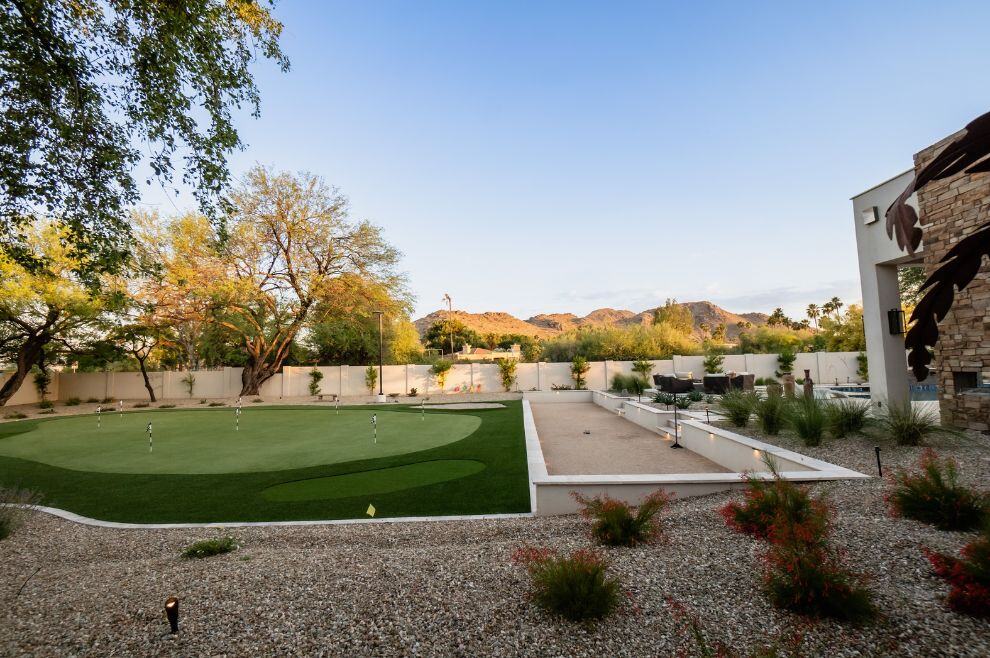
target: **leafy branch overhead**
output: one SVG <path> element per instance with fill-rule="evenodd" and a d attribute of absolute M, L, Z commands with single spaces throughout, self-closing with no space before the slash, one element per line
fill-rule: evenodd
<path fill-rule="evenodd" d="M 927 378 L 932 357 L 929 348 L 935 346 L 939 337 L 938 323 L 943 320 L 951 309 L 957 290 L 962 291 L 973 281 L 982 265 L 984 256 L 990 256 L 990 226 L 986 226 L 958 242 L 942 259 L 939 268 L 925 281 L 920 290 L 924 295 L 913 311 L 911 319 L 914 323 L 904 339 L 909 352 L 908 360 L 916 377 L 920 380 Z M 930 182 L 946 179 L 961 173 L 973 174 L 990 173 L 990 114 L 986 113 L 968 124 L 960 135 L 946 146 L 935 158 L 918 172 L 913 180 L 886 212 L 886 226 L 889 237 L 895 238 L 900 248 L 913 255 L 921 243 L 922 231 L 918 225 L 918 213 L 908 202 L 911 196 Z"/>

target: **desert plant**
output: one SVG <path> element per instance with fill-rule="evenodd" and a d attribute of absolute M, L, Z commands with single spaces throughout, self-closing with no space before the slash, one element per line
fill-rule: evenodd
<path fill-rule="evenodd" d="M 212 401 L 214 402 L 209 402 L 208 406 L 211 407 L 222 407 L 227 406 L 227 403 L 222 401 Z"/>
<path fill-rule="evenodd" d="M 114 402 L 116 400 L 112 397 L 105 397 L 99 401 L 102 404 L 109 404 Z"/>
<path fill-rule="evenodd" d="M 691 407 L 692 401 L 687 395 L 681 396 L 674 394 L 674 405 L 677 409 L 681 410 L 685 410 Z"/>
<path fill-rule="evenodd" d="M 693 389 L 686 394 L 687 399 L 693 402 L 698 402 L 702 401 L 705 397 L 703 393 L 697 389 Z"/>
<path fill-rule="evenodd" d="M 948 606 L 956 612 L 982 618 L 990 618 L 990 525 L 986 525 L 978 538 L 964 546 L 959 558 L 929 551 L 925 552 L 937 575 L 949 581 L 951 588 L 948 598 Z"/>
<path fill-rule="evenodd" d="M 959 483 L 957 464 L 950 458 L 940 459 L 933 450 L 926 449 L 920 457 L 917 470 L 900 469 L 894 473 L 890 490 L 886 496 L 892 514 L 934 525 L 942 530 L 969 530 L 979 527 L 990 516 L 990 499 L 987 495 Z"/>
<path fill-rule="evenodd" d="M 415 387 L 411 387 L 408 394 L 409 397 L 417 397 L 418 393 L 418 389 Z"/>
<path fill-rule="evenodd" d="M 804 536 L 808 531 L 798 526 L 782 523 L 772 528 L 770 546 L 765 559 L 764 587 L 770 601 L 778 607 L 808 616 L 832 618 L 859 624 L 873 619 L 878 612 L 871 593 L 864 585 L 864 579 L 846 568 L 839 553 L 826 542 L 809 542 L 791 538 L 792 535 Z"/>
<path fill-rule="evenodd" d="M 727 416 L 731 424 L 737 427 L 745 427 L 749 420 L 755 401 L 755 396 L 751 394 L 737 389 L 733 389 L 722 395 L 718 402 L 719 409 Z"/>
<path fill-rule="evenodd" d="M 922 445 L 927 437 L 941 433 L 948 434 L 956 434 L 954 430 L 942 426 L 936 413 L 912 405 L 910 401 L 899 403 L 889 403 L 886 412 L 878 415 L 875 419 L 877 425 L 881 431 L 889 435 L 898 445 L 911 446 L 917 446 Z"/>
<path fill-rule="evenodd" d="M 321 391 L 321 386 L 320 384 L 324 377 L 324 373 L 314 366 L 309 372 L 309 381 L 308 388 L 310 396 L 319 396 Z"/>
<path fill-rule="evenodd" d="M 631 367 L 633 372 L 638 378 L 647 383 L 648 388 L 649 376 L 650 372 L 653 370 L 654 364 L 648 360 L 642 359 L 634 360 Z"/>
<path fill-rule="evenodd" d="M 158 406 L 158 408 L 163 409 L 171 409 L 176 407 L 176 405 L 174 404 L 162 404 Z"/>
<path fill-rule="evenodd" d="M 133 405 L 133 408 L 146 408 L 150 406 L 150 402 L 138 402 Z"/>
<path fill-rule="evenodd" d="M 574 388 L 570 385 L 565 384 L 561 384 L 551 383 L 551 390 L 557 391 L 562 390 L 574 390 Z"/>
<path fill-rule="evenodd" d="M 6 539 L 18 528 L 23 521 L 25 506 L 34 506 L 39 504 L 40 498 L 37 494 L 31 491 L 14 487 L 15 488 L 0 488 L 0 540 Z"/>
<path fill-rule="evenodd" d="M 524 547 L 514 552 L 513 561 L 526 567 L 532 586 L 531 597 L 534 603 L 545 610 L 573 621 L 580 621 L 605 618 L 616 609 L 620 600 L 620 584 L 618 580 L 607 575 L 607 563 L 603 557 L 587 549 L 580 549 L 567 556 L 561 556 L 547 549 Z"/>
<path fill-rule="evenodd" d="M 673 405 L 675 401 L 675 396 L 671 393 L 660 391 L 654 395 L 653 402 L 660 404 L 663 404 L 669 407 Z"/>
<path fill-rule="evenodd" d="M 259 398 L 254 398 L 253 400 L 252 398 L 252 403 L 263 403 L 264 401 L 263 399 Z"/>
<path fill-rule="evenodd" d="M 778 369 L 775 373 L 776 377 L 781 377 L 785 374 L 789 374 L 793 372 L 794 364 L 796 360 L 796 355 L 794 352 L 787 350 L 782 350 L 778 355 Z"/>
<path fill-rule="evenodd" d="M 200 399 L 198 403 L 198 404 L 203 405 L 208 403 L 210 401 L 206 399 Z"/>
<path fill-rule="evenodd" d="M 198 541 L 191 544 L 184 549 L 181 554 L 183 558 L 192 559 L 198 559 L 231 552 L 235 550 L 239 547 L 236 541 L 233 537 L 229 536 L 225 537 Z"/>
<path fill-rule="evenodd" d="M 572 495 L 582 507 L 581 514 L 591 522 L 591 534 L 598 543 L 608 546 L 632 546 L 652 542 L 661 533 L 658 515 L 668 504 L 671 498 L 662 491 L 657 491 L 643 500 L 633 514 L 633 507 L 626 503 L 612 498 L 606 495 L 589 498 L 573 491 Z"/>
<path fill-rule="evenodd" d="M 813 530 L 812 535 L 821 538 L 827 534 L 830 521 L 828 507 L 823 499 L 812 497 L 805 488 L 781 478 L 775 460 L 768 454 L 763 459 L 771 475 L 771 479 L 763 479 L 751 474 L 747 475 L 743 502 L 731 501 L 718 510 L 727 525 L 735 531 L 763 539 L 769 538 L 774 524 L 783 520 Z"/>
<path fill-rule="evenodd" d="M 4 418 L 9 420 L 24 419 L 28 417 L 27 415 L 22 412 L 11 412 L 4 415 Z"/>
<path fill-rule="evenodd" d="M 615 373 L 612 377 L 610 390 L 617 393 L 628 392 L 632 389 L 632 381 L 636 379 L 635 377 L 621 373 Z"/>
<path fill-rule="evenodd" d="M 86 399 L 87 404 L 88 403 L 99 403 L 100 399 L 95 397 L 91 397 Z"/>
<path fill-rule="evenodd" d="M 703 359 L 703 367 L 706 374 L 716 374 L 722 371 L 722 367 L 724 362 L 724 355 L 717 353 L 710 353 Z"/>
<path fill-rule="evenodd" d="M 43 399 L 38 403 L 38 409 L 51 409 L 54 407 L 54 403 L 51 400 Z"/>
<path fill-rule="evenodd" d="M 860 352 L 857 356 L 857 375 L 860 377 L 861 381 L 867 381 L 869 376 L 868 371 L 868 357 L 866 353 Z"/>
<path fill-rule="evenodd" d="M 439 359 L 434 362 L 430 369 L 430 372 L 434 378 L 440 390 L 443 391 L 446 379 L 453 365 L 449 360 Z"/>
<path fill-rule="evenodd" d="M 517 361 L 514 359 L 499 359 L 498 364 L 502 386 L 506 392 L 511 391 L 516 381 Z"/>
<path fill-rule="evenodd" d="M 586 386 L 586 381 L 585 376 L 590 369 L 590 365 L 585 357 L 578 355 L 573 358 L 571 364 L 571 375 L 575 383 L 575 388 L 582 391 Z"/>
<path fill-rule="evenodd" d="M 869 420 L 869 414 L 871 406 L 869 400 L 858 400 L 847 398 L 828 403 L 825 408 L 827 426 L 831 435 L 837 438 L 843 438 L 850 434 L 862 431 L 866 426 Z"/>
<path fill-rule="evenodd" d="M 81 404 L 81 399 L 77 397 L 69 397 L 65 402 L 65 406 L 77 406 Z"/>
<path fill-rule="evenodd" d="M 826 414 L 823 403 L 813 396 L 800 396 L 791 402 L 788 409 L 788 421 L 790 425 L 807 446 L 817 446 L 821 444 L 826 422 Z"/>
<path fill-rule="evenodd" d="M 369 365 L 365 370 L 364 377 L 365 385 L 369 392 L 369 394 L 374 394 L 378 379 L 378 369 L 373 365 Z"/>
<path fill-rule="evenodd" d="M 179 381 L 185 386 L 189 397 L 192 398 L 194 392 L 196 381 L 195 375 L 191 371 Z"/>
<path fill-rule="evenodd" d="M 787 408 L 787 403 L 783 396 L 776 390 L 768 390 L 765 397 L 757 398 L 753 406 L 753 411 L 762 430 L 766 434 L 771 436 L 778 435 L 785 423 Z"/>
<path fill-rule="evenodd" d="M 45 369 L 43 368 L 36 371 L 33 376 L 33 380 L 36 388 L 41 398 L 42 402 L 45 402 L 50 391 L 50 387 L 52 380 L 51 374 Z"/>
<path fill-rule="evenodd" d="M 47 408 L 38 412 L 40 416 L 41 415 L 46 415 L 55 414 L 56 412 L 54 408 Z"/>

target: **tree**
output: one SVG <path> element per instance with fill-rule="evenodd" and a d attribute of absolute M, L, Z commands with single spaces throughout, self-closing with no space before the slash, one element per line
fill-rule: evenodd
<path fill-rule="evenodd" d="M 638 359 L 633 362 L 631 367 L 634 373 L 644 382 L 648 382 L 649 374 L 653 370 L 654 364 L 648 360 L 642 359 Z"/>
<path fill-rule="evenodd" d="M 164 341 L 164 334 L 156 327 L 138 322 L 131 324 L 127 324 L 115 329 L 111 335 L 111 339 L 116 343 L 129 355 L 137 361 L 143 380 L 144 386 L 148 392 L 150 401 L 154 403 L 157 399 L 147 371 L 147 362 L 153 353 Z"/>
<path fill-rule="evenodd" d="M 585 389 L 586 383 L 585 376 L 590 369 L 590 366 L 586 358 L 582 356 L 575 356 L 571 363 L 571 371 L 572 379 L 574 380 L 576 389 L 581 390 Z"/>
<path fill-rule="evenodd" d="M 665 324 L 676 330 L 689 335 L 694 329 L 694 323 L 691 311 L 686 305 L 678 304 L 676 300 L 668 298 L 663 306 L 655 309 L 653 315 L 654 325 Z"/>
<path fill-rule="evenodd" d="M 705 356 L 703 363 L 704 370 L 706 374 L 716 374 L 722 371 L 722 367 L 724 362 L 724 355 L 717 353 L 710 353 Z"/>
<path fill-rule="evenodd" d="M 813 303 L 808 305 L 807 310 L 807 315 L 809 319 L 813 322 L 816 330 L 817 330 L 818 326 L 818 318 L 820 317 L 821 313 L 819 306 Z"/>
<path fill-rule="evenodd" d="M 828 317 L 821 320 L 820 335 L 825 341 L 824 346 L 827 351 L 865 351 L 866 345 L 862 308 L 857 305 L 851 305 L 844 316 L 840 316 L 838 320 Z"/>
<path fill-rule="evenodd" d="M 213 300 L 212 320 L 238 334 L 247 360 L 242 372 L 242 395 L 257 395 L 262 384 L 278 372 L 307 321 L 319 321 L 340 304 L 350 302 L 355 291 L 377 287 L 398 292 L 404 290 L 404 279 L 393 271 L 400 254 L 383 239 L 379 228 L 366 221 L 354 222 L 349 219 L 346 198 L 311 174 L 274 173 L 260 166 L 248 171 L 244 184 L 232 193 L 233 210 L 227 221 L 228 235 L 215 255 L 207 257 L 206 269 L 213 269 L 215 260 L 219 260 L 225 275 L 207 284 L 207 296 Z"/>
<path fill-rule="evenodd" d="M 309 380 L 308 389 L 311 396 L 316 396 L 320 395 L 321 389 L 321 382 L 324 377 L 324 373 L 314 366 L 309 372 Z"/>
<path fill-rule="evenodd" d="M 833 297 L 830 301 L 829 304 L 832 310 L 836 315 L 836 320 L 839 321 L 840 319 L 839 311 L 844 305 L 842 301 L 837 297 Z"/>
<path fill-rule="evenodd" d="M 442 393 L 445 385 L 446 378 L 453 365 L 449 360 L 439 359 L 432 364 L 429 372 L 434 378 Z"/>
<path fill-rule="evenodd" d="M 791 326 L 792 322 L 780 307 L 774 309 L 774 310 L 767 319 L 766 324 L 770 326 Z"/>
<path fill-rule="evenodd" d="M 48 221 L 36 220 L 24 229 L 18 250 L 25 257 L 16 259 L 0 249 L 0 360 L 13 362 L 15 368 L 14 373 L 0 388 L 0 407 L 17 392 L 34 365 L 45 371 L 47 361 L 57 349 L 73 348 L 101 325 L 105 308 L 113 301 L 110 296 L 82 279 L 78 273 L 89 268 L 89 262 L 69 246 L 68 229 Z M 36 263 L 28 268 L 24 262 Z"/>
<path fill-rule="evenodd" d="M 921 289 L 927 277 L 923 266 L 910 266 L 898 268 L 898 284 L 902 308 L 903 306 L 908 313 L 918 304 L 922 296 Z"/>
<path fill-rule="evenodd" d="M 461 351 L 465 344 L 478 345 L 484 344 L 484 339 L 476 332 L 468 327 L 461 321 L 456 318 L 446 318 L 433 323 L 426 331 L 423 338 L 427 347 L 444 351 L 450 349 L 451 343 L 451 337 L 453 333 L 453 351 Z"/>
<path fill-rule="evenodd" d="M 501 380 L 505 392 L 509 392 L 516 381 L 517 361 L 514 359 L 500 359 L 498 362 Z"/>
<path fill-rule="evenodd" d="M 0 234 L 14 239 L 0 243 L 11 258 L 29 266 L 32 253 L 16 249 L 34 211 L 42 208 L 66 227 L 63 237 L 72 247 L 77 266 L 114 270 L 123 263 L 129 239 L 126 208 L 140 198 L 133 172 L 143 156 L 152 176 L 168 186 L 173 181 L 175 156 L 183 160 L 182 182 L 191 186 L 203 209 L 212 215 L 229 176 L 225 157 L 242 144 L 232 122 L 232 111 L 245 105 L 258 115 L 260 97 L 249 67 L 259 54 L 288 70 L 288 61 L 277 45 L 282 26 L 258 0 L 197 0 L 193 2 L 161 2 L 153 0 L 11 0 L 0 7 L 0 199 Z"/>
<path fill-rule="evenodd" d="M 369 390 L 369 394 L 374 394 L 378 379 L 378 369 L 373 365 L 368 365 L 365 370 L 365 387 Z"/>

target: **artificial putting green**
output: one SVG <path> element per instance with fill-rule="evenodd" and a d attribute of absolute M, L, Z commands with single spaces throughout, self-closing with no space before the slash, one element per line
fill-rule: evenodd
<path fill-rule="evenodd" d="M 104 414 L 99 428 L 94 415 L 34 419 L 0 424 L 0 485 L 14 485 L 39 491 L 45 504 L 99 519 L 132 522 L 215 522 L 352 518 L 364 516 L 369 504 L 374 504 L 378 516 L 405 516 L 521 512 L 529 510 L 529 491 L 520 402 L 508 402 L 505 409 L 463 410 L 427 410 L 424 417 L 416 406 L 342 407 L 338 415 L 333 407 L 245 407 L 236 431 L 233 408 L 130 411 Z M 371 414 L 378 416 L 378 443 L 372 440 Z M 149 452 L 146 427 L 151 421 L 155 448 Z"/>

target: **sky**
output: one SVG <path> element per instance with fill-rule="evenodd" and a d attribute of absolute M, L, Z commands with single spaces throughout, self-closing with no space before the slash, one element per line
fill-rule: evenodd
<path fill-rule="evenodd" d="M 418 317 L 441 307 L 446 292 L 456 308 L 472 312 L 505 311 L 524 318 L 543 312 L 586 313 L 602 306 L 640 311 L 676 297 L 679 301 L 711 300 L 734 312 L 784 310 L 800 320 L 807 304 L 838 296 L 849 303 L 860 299 L 851 197 L 911 167 L 912 155 L 990 109 L 990 2 L 647 2 L 310 2 L 282 0 L 273 11 L 285 27 L 281 43 L 292 64 L 288 74 L 263 61 L 254 68 L 262 96 L 261 117 L 237 114 L 237 126 L 247 147 L 229 160 L 236 175 L 256 164 L 320 175 L 350 198 L 352 217 L 371 220 L 401 252 Z M 187 192 L 175 197 L 154 185 L 144 189 L 143 203 L 166 214 L 194 206 Z"/>

